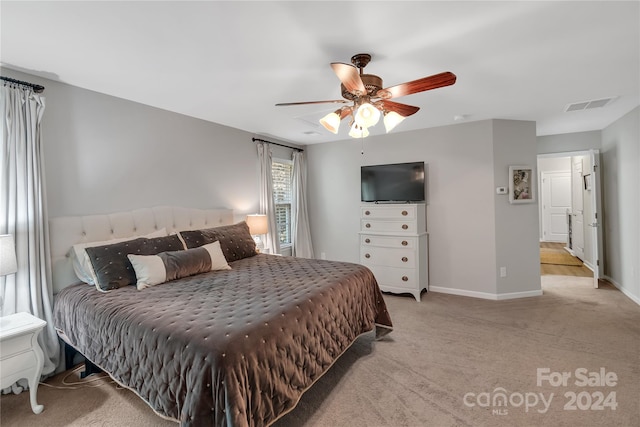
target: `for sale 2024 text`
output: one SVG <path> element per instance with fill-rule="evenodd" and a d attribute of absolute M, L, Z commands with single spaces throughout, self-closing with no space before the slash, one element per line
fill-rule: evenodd
<path fill-rule="evenodd" d="M 537 386 L 541 387 L 547 384 L 553 387 L 568 387 L 573 386 L 582 388 L 599 387 L 607 387 L 611 388 L 617 386 L 618 378 L 616 373 L 602 367 L 597 371 L 590 371 L 586 368 L 579 368 L 574 371 L 553 371 L 549 368 L 537 368 Z M 616 392 L 612 391 L 604 392 L 600 390 L 593 391 L 585 390 L 577 391 L 567 391 L 563 394 L 566 399 L 564 407 L 565 410 L 616 410 L 617 406 Z"/>

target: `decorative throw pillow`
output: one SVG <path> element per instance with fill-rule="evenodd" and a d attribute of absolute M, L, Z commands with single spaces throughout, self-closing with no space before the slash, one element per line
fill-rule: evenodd
<path fill-rule="evenodd" d="M 217 241 L 219 241 L 223 252 L 227 261 L 231 262 L 256 255 L 256 245 L 249 231 L 249 227 L 245 221 L 233 225 L 223 226 L 207 229 L 188 231 L 182 231 L 179 233 L 186 245 L 187 249 L 197 247 Z"/>
<path fill-rule="evenodd" d="M 128 258 L 134 268 L 137 279 L 136 285 L 139 290 L 173 280 L 201 273 L 217 270 L 227 270 L 231 269 L 225 258 L 218 241 L 196 248 L 179 251 L 162 252 L 156 255 L 139 255 L 129 254 Z"/>
<path fill-rule="evenodd" d="M 74 271 L 79 280 L 90 285 L 95 285 L 95 273 L 91 264 L 91 262 L 86 252 L 86 248 L 100 246 L 128 241 L 132 240 L 139 237 L 150 238 L 162 237 L 168 235 L 166 228 L 162 228 L 146 235 L 138 236 L 132 236 L 124 238 L 120 238 L 104 241 L 100 241 L 81 243 L 73 245 L 69 252 Z"/>
<path fill-rule="evenodd" d="M 140 238 L 115 244 L 85 248 L 96 275 L 96 288 L 101 291 L 106 291 L 137 283 L 135 272 L 127 256 L 128 254 L 145 255 L 154 255 L 163 252 L 169 251 L 184 250 L 184 246 L 176 234 L 169 236 L 149 239 L 145 238 Z"/>

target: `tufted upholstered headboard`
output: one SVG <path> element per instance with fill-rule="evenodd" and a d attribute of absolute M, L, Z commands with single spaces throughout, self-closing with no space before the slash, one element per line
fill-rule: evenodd
<path fill-rule="evenodd" d="M 102 215 L 76 216 L 53 218 L 49 220 L 49 226 L 53 283 L 54 295 L 65 287 L 79 281 L 74 272 L 71 260 L 69 256 L 69 251 L 74 244 L 144 235 L 165 227 L 168 233 L 179 231 L 213 227 L 232 224 L 234 220 L 233 209 L 200 209 L 166 206 L 160 206 Z"/>

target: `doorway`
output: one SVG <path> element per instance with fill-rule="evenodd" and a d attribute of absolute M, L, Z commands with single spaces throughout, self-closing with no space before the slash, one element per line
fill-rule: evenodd
<path fill-rule="evenodd" d="M 599 152 L 595 150 L 539 155 L 538 165 L 540 224 L 541 275 L 554 274 L 594 278 L 594 287 L 597 287 L 597 279 L 599 275 L 601 246 L 601 232 L 598 221 L 599 203 Z"/>

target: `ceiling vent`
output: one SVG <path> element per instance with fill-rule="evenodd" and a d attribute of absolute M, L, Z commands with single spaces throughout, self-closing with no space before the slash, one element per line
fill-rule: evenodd
<path fill-rule="evenodd" d="M 564 111 L 567 112 L 584 110 L 603 107 L 609 104 L 615 98 L 604 98 L 602 99 L 593 100 L 587 101 L 574 103 L 566 106 Z"/>

